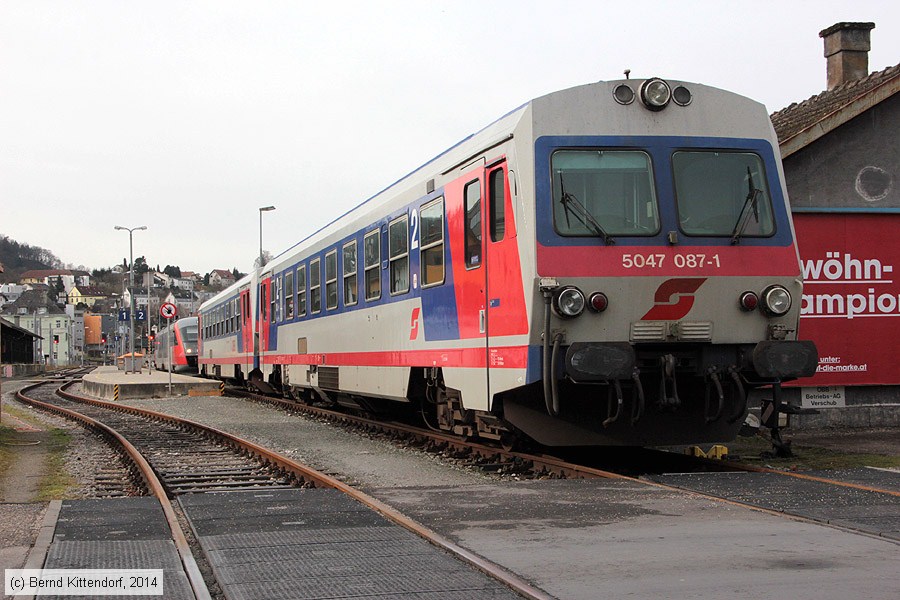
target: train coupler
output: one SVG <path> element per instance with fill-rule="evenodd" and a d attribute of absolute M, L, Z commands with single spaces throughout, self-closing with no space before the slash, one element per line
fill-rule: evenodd
<path fill-rule="evenodd" d="M 661 375 L 659 395 L 657 401 L 658 407 L 662 410 L 675 410 L 682 404 L 678 394 L 677 386 L 677 382 L 675 378 L 675 358 L 671 353 L 660 357 L 661 371 Z"/>

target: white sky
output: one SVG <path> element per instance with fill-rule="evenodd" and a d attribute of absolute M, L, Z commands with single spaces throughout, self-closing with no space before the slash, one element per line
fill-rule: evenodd
<path fill-rule="evenodd" d="M 900 62 L 900 4 L 896 0 L 790 1 L 567 1 L 563 0 L 343 1 L 87 1 L 0 0 L 0 234 L 51 250 L 65 262 L 95 268 L 119 264 L 128 252 L 128 235 L 112 227 L 148 225 L 148 230 L 134 233 L 135 257 L 145 255 L 151 266 L 171 264 L 203 273 L 215 268 L 249 270 L 259 251 L 259 206 L 275 205 L 277 210 L 264 215 L 265 249 L 277 254 L 468 135 L 527 100 L 552 91 L 599 80 L 620 79 L 626 67 L 635 79 L 653 76 L 704 83 L 754 97 L 772 112 L 825 89 L 825 61 L 819 31 L 839 21 L 875 21 L 868 67 L 873 72 Z"/>

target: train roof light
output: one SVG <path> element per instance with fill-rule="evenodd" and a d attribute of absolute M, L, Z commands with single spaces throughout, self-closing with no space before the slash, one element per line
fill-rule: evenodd
<path fill-rule="evenodd" d="M 690 104 L 692 100 L 692 94 L 689 89 L 683 86 L 678 86 L 673 90 L 672 94 L 673 100 L 677 105 L 682 106 L 686 106 Z"/>
<path fill-rule="evenodd" d="M 613 90 L 614 99 L 619 103 L 625 105 L 631 104 L 635 97 L 634 91 L 626 84 L 620 84 Z"/>
<path fill-rule="evenodd" d="M 664 109 L 668 104 L 671 99 L 672 94 L 669 86 L 664 80 L 657 78 L 647 79 L 641 86 L 640 91 L 641 100 L 647 108 L 653 111 L 658 111 Z"/>

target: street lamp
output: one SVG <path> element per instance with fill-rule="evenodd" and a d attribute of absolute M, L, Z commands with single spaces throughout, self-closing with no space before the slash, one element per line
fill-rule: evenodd
<path fill-rule="evenodd" d="M 263 222 L 262 218 L 263 212 L 266 212 L 275 210 L 275 206 L 268 206 L 266 207 L 260 207 L 259 210 L 260 243 L 259 262 L 259 267 L 262 268 L 264 264 L 263 247 Z"/>
<path fill-rule="evenodd" d="M 115 230 L 124 230 L 129 232 L 129 258 L 130 266 L 129 273 L 130 277 L 129 300 L 130 345 L 130 350 L 132 365 L 132 372 L 136 372 L 134 369 L 134 363 L 135 359 L 134 348 L 134 294 L 133 290 L 134 286 L 133 242 L 133 231 L 146 230 L 147 226 L 142 226 L 133 228 L 129 228 L 120 226 L 114 226 Z"/>

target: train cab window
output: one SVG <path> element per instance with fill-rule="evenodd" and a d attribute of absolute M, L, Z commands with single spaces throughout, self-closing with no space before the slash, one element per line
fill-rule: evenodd
<path fill-rule="evenodd" d="M 321 260 L 317 259 L 310 262 L 310 313 L 315 314 L 321 312 Z"/>
<path fill-rule="evenodd" d="M 325 287 L 326 309 L 331 310 L 337 308 L 338 304 L 337 273 L 337 251 L 333 250 L 325 255 Z"/>
<path fill-rule="evenodd" d="M 648 236 L 657 234 L 660 226 L 650 157 L 645 151 L 631 150 L 578 149 L 555 151 L 551 157 L 554 226 L 560 235 L 592 237 L 619 236 Z"/>
<path fill-rule="evenodd" d="M 388 246 L 390 278 L 390 291 L 391 295 L 409 292 L 409 262 L 408 249 L 409 243 L 408 216 L 404 215 L 389 224 Z"/>
<path fill-rule="evenodd" d="M 422 286 L 426 287 L 443 283 L 444 279 L 444 206 L 443 197 L 425 206 L 420 211 L 420 265 Z"/>
<path fill-rule="evenodd" d="M 773 235 L 775 230 L 771 199 L 768 189 L 765 170 L 761 158 L 754 153 L 701 150 L 674 152 L 673 159 L 676 201 L 680 228 L 687 235 L 698 236 L 761 237 Z"/>
<path fill-rule="evenodd" d="M 289 271 L 284 277 L 284 299 L 285 303 L 284 316 L 285 320 L 291 320 L 294 316 L 294 275 L 293 271 Z"/>
<path fill-rule="evenodd" d="M 368 301 L 380 299 L 381 294 L 381 278 L 380 273 L 381 251 L 379 229 L 366 234 L 364 241 L 364 256 L 365 282 L 366 300 Z"/>
<path fill-rule="evenodd" d="M 344 305 L 349 306 L 357 304 L 358 300 L 358 276 L 357 253 L 357 243 L 355 240 L 344 245 L 342 251 L 343 279 Z"/>
<path fill-rule="evenodd" d="M 306 266 L 303 265 L 297 268 L 297 301 L 296 310 L 298 318 L 306 315 Z"/>
<path fill-rule="evenodd" d="M 465 212 L 464 221 L 465 233 L 465 259 L 467 268 L 476 268 L 481 266 L 482 248 L 481 199 L 480 179 L 467 183 L 464 190 Z"/>
<path fill-rule="evenodd" d="M 496 242 L 503 240 L 505 235 L 505 173 L 501 167 L 490 172 L 488 179 L 489 207 L 489 228 L 491 241 Z"/>

